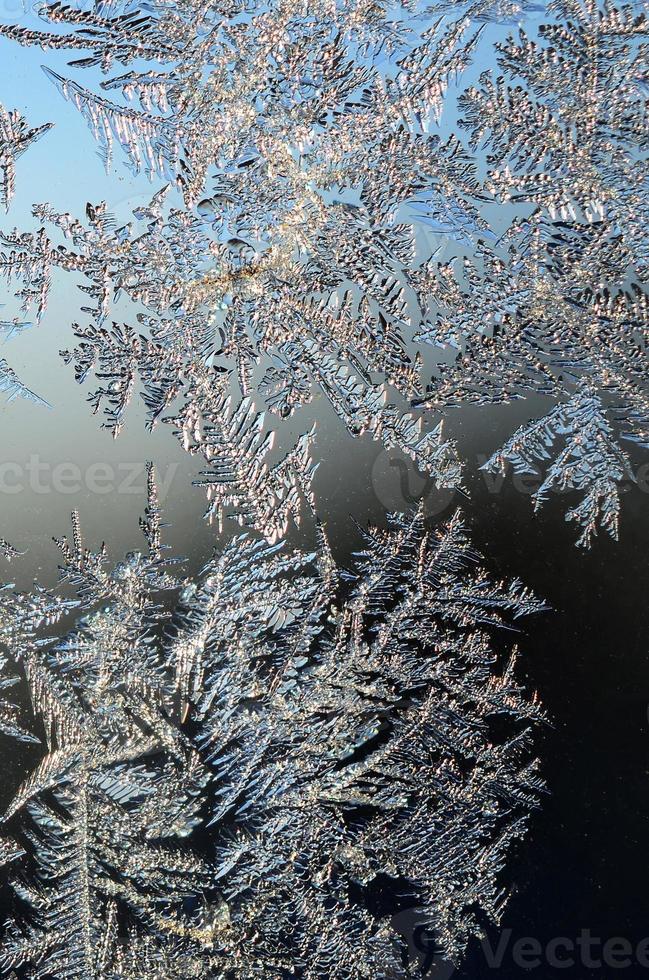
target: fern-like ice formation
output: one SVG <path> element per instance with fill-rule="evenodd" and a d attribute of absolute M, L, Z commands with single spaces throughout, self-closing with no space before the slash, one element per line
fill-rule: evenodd
<path fill-rule="evenodd" d="M 649 409 L 647 382 L 646 222 L 640 220 L 647 199 L 647 20 L 644 4 L 594 0 L 554 0 L 546 5 L 506 0 L 390 4 L 339 0 L 314 13 L 303 0 L 212 2 L 165 3 L 43 7 L 51 32 L 6 25 L 0 32 L 21 44 L 81 52 L 68 77 L 47 68 L 51 80 L 84 116 L 110 164 L 115 145 L 129 166 L 169 185 L 118 228 L 105 204 L 88 205 L 86 222 L 41 205 L 34 210 L 44 227 L 36 233 L 4 232 L 3 271 L 21 281 L 20 297 L 43 310 L 54 269 L 81 274 L 89 298 L 75 349 L 67 352 L 81 382 L 97 373 L 92 405 L 118 433 L 132 392 L 141 388 L 152 423 L 163 417 L 177 427 L 185 445 L 211 464 L 224 446 L 224 465 L 204 478 L 217 501 L 229 501 L 240 519 L 275 540 L 309 503 L 309 432 L 277 471 L 264 459 L 275 431 L 317 394 L 326 399 L 350 435 L 369 434 L 447 487 L 461 487 L 461 467 L 454 443 L 442 436 L 439 414 L 469 403 L 492 405 L 537 394 L 552 399 L 547 425 L 587 387 L 595 415 L 580 412 L 584 468 L 593 454 L 587 441 L 601 411 L 613 433 L 647 448 Z M 261 510 L 253 515 L 239 473 L 254 473 Z M 138 325 L 121 323 L 114 302 L 129 296 Z M 582 520 L 582 544 L 593 536 L 592 507 L 570 512 Z M 87 68 L 106 74 L 99 91 L 82 85 Z M 229 442 L 241 421 L 240 471 Z M 615 461 L 606 485 L 620 482 Z M 602 523 L 616 534 L 617 518 Z M 479 64 L 495 65 L 477 77 Z"/>
<path fill-rule="evenodd" d="M 526 696 L 515 677 L 515 652 L 498 640 L 499 629 L 542 606 L 519 582 L 491 582 L 472 550 L 459 514 L 435 530 L 427 530 L 421 512 L 394 518 L 386 531 L 370 530 L 352 576 L 338 571 L 321 531 L 316 554 L 296 554 L 246 535 L 234 538 L 212 559 L 197 581 L 185 580 L 161 541 L 159 508 L 151 478 L 148 507 L 141 523 L 148 547 L 111 566 L 104 548 L 94 553 L 83 544 L 78 516 L 73 515 L 73 535 L 58 542 L 63 558 L 61 588 L 24 594 L 7 587 L 0 594 L 0 642 L 27 680 L 34 718 L 32 728 L 44 742 L 41 760 L 16 790 L 5 814 L 0 856 L 8 865 L 13 910 L 2 940 L 2 964 L 24 977 L 187 980 L 191 978 L 369 978 L 414 976 L 405 940 L 390 924 L 405 895 L 448 956 L 458 959 L 485 917 L 498 920 L 503 904 L 502 865 L 542 787 L 530 754 L 530 730 L 542 717 L 537 701 Z M 12 713 L 0 716 L 3 733 L 23 737 Z M 379 880 L 388 894 L 382 909 L 370 901 Z"/>
<path fill-rule="evenodd" d="M 15 167 L 17 159 L 46 132 L 51 128 L 51 124 L 47 124 L 34 128 L 29 128 L 27 121 L 17 110 L 9 111 L 0 104 L 0 170 L 2 177 L 0 184 L 0 201 L 8 212 L 10 203 L 15 191 L 16 171 Z"/>
<path fill-rule="evenodd" d="M 639 216 L 647 202 L 647 44 L 648 23 L 644 5 L 599 4 L 591 0 L 557 0 L 548 6 L 556 19 L 539 27 L 532 38 L 523 31 L 496 46 L 499 71 L 487 71 L 459 97 L 460 111 L 474 151 L 487 163 L 485 189 L 511 216 L 497 250 L 486 242 L 462 262 L 430 263 L 420 274 L 431 295 L 431 314 L 421 333 L 426 341 L 458 347 L 459 359 L 432 382 L 422 404 L 438 406 L 505 401 L 534 392 L 561 400 L 546 418 L 525 425 L 495 458 L 513 460 L 520 470 L 531 471 L 517 460 L 518 447 L 541 440 L 548 447 L 548 433 L 569 435 L 569 443 L 535 497 L 538 505 L 552 485 L 589 490 L 586 500 L 567 514 L 582 526 L 581 545 L 591 542 L 601 501 L 603 527 L 617 536 L 619 481 L 634 478 L 625 451 L 615 444 L 612 423 L 624 437 L 648 448 L 648 330 L 646 280 L 649 239 Z"/>
<path fill-rule="evenodd" d="M 447 79 L 466 65 L 477 31 L 466 24 L 432 23 L 416 9 L 400 25 L 381 9 L 348 2 L 313 17 L 304 3 L 273 3 L 257 13 L 251 6 L 158 8 L 144 18 L 125 8 L 109 16 L 52 6 L 48 16 L 75 29 L 71 36 L 38 35 L 17 27 L 5 32 L 22 43 L 91 48 L 86 64 L 129 66 L 134 58 L 163 62 L 162 70 L 127 73 L 106 84 L 138 99 L 141 109 L 125 109 L 56 74 L 50 76 L 86 117 L 109 157 L 116 138 L 133 167 L 174 182 L 182 193 L 183 207 L 165 206 L 163 190 L 127 224 L 117 229 L 104 205 L 87 207 L 88 226 L 43 206 L 35 212 L 72 242 L 63 249 L 43 232 L 30 236 L 5 234 L 6 270 L 21 277 L 42 312 L 53 266 L 85 275 L 95 322 L 77 330 L 81 346 L 69 353 L 82 380 L 93 368 L 104 382 L 93 395 L 94 405 L 105 409 L 108 428 L 118 433 L 135 380 L 142 382 L 152 424 L 179 395 L 184 401 L 179 414 L 168 415 L 188 447 L 213 460 L 207 429 L 220 451 L 238 417 L 257 419 L 244 400 L 251 394 L 284 419 L 320 391 L 353 436 L 367 432 L 407 456 L 444 486 L 460 486 L 460 466 L 452 443 L 443 439 L 439 424 L 422 429 L 422 419 L 407 411 L 407 401 L 419 391 L 420 361 L 408 353 L 406 320 L 414 302 L 405 275 L 421 248 L 405 204 L 431 183 L 435 211 L 447 213 L 459 236 L 482 221 L 459 197 L 476 179 L 457 141 L 426 137 L 423 132 L 438 114 Z M 298 447 L 282 467 L 280 505 L 309 480 L 308 448 Z M 123 293 L 147 308 L 139 328 L 106 324 L 115 298 Z M 244 466 L 260 471 L 268 444 L 245 435 L 238 444 L 248 447 Z M 256 525 L 271 540 L 286 527 L 286 506 Z M 265 480 L 258 490 L 270 501 L 277 499 L 277 484 Z M 242 486 L 231 485 L 222 492 L 237 508 Z M 417 117 L 415 136 L 409 137 L 407 120 Z M 248 524 L 246 504 L 238 517 Z M 208 485 L 221 479 L 208 472 Z"/>
<path fill-rule="evenodd" d="M 51 128 L 51 123 L 30 129 L 25 118 L 17 110 L 9 111 L 0 103 L 0 202 L 8 213 L 11 201 L 15 191 L 16 175 L 16 161 L 26 150 Z M 0 392 L 6 395 L 8 402 L 19 396 L 41 405 L 47 404 L 43 399 L 28 388 L 19 378 L 13 369 L 4 358 L 0 358 Z M 16 321 L 10 322 L 0 322 L 0 332 L 5 333 L 5 339 L 9 339 L 23 327 L 29 326 Z"/>
<path fill-rule="evenodd" d="M 602 410 L 601 401 L 589 389 L 578 392 L 569 402 L 557 405 L 549 414 L 538 421 L 521 427 L 512 437 L 507 444 L 485 463 L 482 468 L 494 472 L 510 461 L 516 473 L 529 476 L 541 476 L 543 463 L 550 460 L 551 452 L 557 439 L 564 440 L 565 446 L 550 463 L 547 474 L 533 496 L 535 507 L 539 507 L 554 487 L 561 491 L 576 490 L 585 492 L 581 503 L 567 514 L 567 519 L 574 519 L 583 528 L 578 544 L 587 546 L 601 524 L 612 536 L 617 537 L 620 505 L 619 486 L 623 479 L 632 477 L 631 465 L 627 455 L 614 440 L 610 426 Z"/>

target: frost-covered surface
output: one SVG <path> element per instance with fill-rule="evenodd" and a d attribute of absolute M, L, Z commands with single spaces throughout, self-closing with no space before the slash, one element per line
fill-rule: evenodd
<path fill-rule="evenodd" d="M 455 412 L 541 395 L 548 411 L 514 432 L 484 465 L 538 477 L 537 508 L 553 490 L 570 492 L 568 513 L 586 546 L 599 528 L 617 535 L 621 484 L 633 478 L 632 441 L 647 447 L 645 230 L 639 220 L 646 188 L 646 23 L 640 5 L 490 0 L 438 3 L 328 0 L 317 9 L 301 0 L 117 3 L 43 7 L 41 27 L 1 26 L 2 42 L 43 47 L 47 76 L 89 124 L 112 177 L 126 166 L 149 175 L 153 187 L 115 217 L 107 203 L 34 204 L 30 227 L 0 230 L 0 269 L 22 310 L 0 322 L 2 340 L 41 321 L 59 281 L 67 282 L 65 359 L 106 430 L 118 437 L 142 398 L 149 429 L 163 422 L 200 463 L 210 519 L 224 532 L 215 556 L 195 579 L 165 549 L 153 479 L 142 527 L 148 547 L 113 564 L 105 550 L 88 550 L 75 514 L 72 537 L 61 539 L 62 583 L 58 589 L 0 590 L 0 733 L 33 761 L 22 782 L 12 770 L 0 836 L 4 919 L 0 971 L 23 980 L 332 979 L 416 977 L 399 913 L 408 906 L 455 963 L 487 922 L 498 922 L 507 897 L 508 861 L 542 788 L 529 742 L 542 710 L 517 681 L 514 625 L 543 605 L 518 582 L 493 582 L 472 550 L 459 513 L 431 530 L 420 511 L 390 517 L 387 531 L 369 530 L 350 572 L 336 566 L 323 527 L 313 473 L 336 462 L 318 455 L 318 429 L 327 410 L 345 438 L 369 437 L 449 490 L 466 490 L 461 443 L 447 434 Z M 16 156 L 42 133 L 13 113 L 0 130 L 5 205 L 12 195 Z M 0 394 L 41 402 L 2 358 Z M 318 536 L 314 554 L 287 545 L 307 515 Z M 2 537 L 0 559 L 14 572 L 22 553 Z"/>
<path fill-rule="evenodd" d="M 391 450 L 408 456 L 442 488 L 463 486 L 457 447 L 441 430 L 441 415 L 470 402 L 488 406 L 536 394 L 548 397 L 548 424 L 586 390 L 592 395 L 570 454 L 585 472 L 596 450 L 589 442 L 601 414 L 612 435 L 647 446 L 646 222 L 641 221 L 647 190 L 646 17 L 643 4 L 564 0 L 543 4 L 505 2 L 389 3 L 328 2 L 316 12 L 305 1 L 208 3 L 189 2 L 42 8 L 52 29 L 0 28 L 7 38 L 48 51 L 74 49 L 68 77 L 48 68 L 51 79 L 86 119 L 106 158 L 148 173 L 160 187 L 149 207 L 137 206 L 130 221 L 117 227 L 105 204 L 88 205 L 83 219 L 36 207 L 42 231 L 4 234 L 4 270 L 22 283 L 22 297 L 42 313 L 54 268 L 81 275 L 88 301 L 75 328 L 79 345 L 67 354 L 109 429 L 119 433 L 130 397 L 140 385 L 152 425 L 161 417 L 176 427 L 187 449 L 205 458 L 212 516 L 222 505 L 274 541 L 310 507 L 310 427 L 271 465 L 266 458 L 275 433 L 317 393 L 325 397 L 351 436 L 369 433 Z M 589 480 L 605 486 L 603 527 L 616 534 L 621 448 Z M 585 545 L 598 528 L 599 506 L 572 507 Z M 556 475 L 556 485 L 572 486 L 570 474 Z"/>
<path fill-rule="evenodd" d="M 108 166 L 148 173 L 154 185 L 117 220 L 110 201 L 80 202 L 74 213 L 36 202 L 30 228 L 0 230 L 0 268 L 23 311 L 0 325 L 6 339 L 42 318 L 58 279 L 79 287 L 64 356 L 105 428 L 118 437 L 135 399 L 143 399 L 149 429 L 164 421 L 201 464 L 210 520 L 235 517 L 246 533 L 228 539 L 194 581 L 161 544 L 159 511 L 153 486 L 142 526 L 148 548 L 115 564 L 84 546 L 77 516 L 71 539 L 62 539 L 62 588 L 0 591 L 0 732 L 41 757 L 11 796 L 0 837 L 0 858 L 10 905 L 2 943 L 2 966 L 9 977 L 89 978 L 391 978 L 417 975 L 392 920 L 406 900 L 456 962 L 486 919 L 498 921 L 506 896 L 506 862 L 541 789 L 527 731 L 542 714 L 517 683 L 511 621 L 542 606 L 520 583 L 490 582 L 457 515 L 431 532 L 420 511 L 391 518 L 388 531 L 371 531 L 351 573 L 335 567 L 312 483 L 317 462 L 318 398 L 350 438 L 366 436 L 410 460 L 440 488 L 464 489 L 462 447 L 447 431 L 466 405 L 492 406 L 531 396 L 547 400 L 546 413 L 518 428 L 484 464 L 538 477 L 537 508 L 553 490 L 572 492 L 567 511 L 586 547 L 599 528 L 617 535 L 621 484 L 633 477 L 632 453 L 648 446 L 646 228 L 639 219 L 646 197 L 646 18 L 640 4 L 482 0 L 437 3 L 329 0 L 317 8 L 301 0 L 117 3 L 45 6 L 42 26 L 0 25 L 3 42 L 44 48 L 44 58 L 70 56 L 69 71 L 46 65 L 47 76 L 88 123 Z M 44 132 L 9 114 L 0 131 L 5 204 L 10 204 L 17 154 Z M 283 539 L 309 515 L 319 530 L 315 554 L 289 549 Z M 0 392 L 40 400 L 1 359 Z M 0 556 L 18 564 L 20 551 L 2 538 Z M 29 690 L 32 712 L 18 708 L 21 689 Z"/>
<path fill-rule="evenodd" d="M 0 727 L 6 734 L 42 739 L 42 759 L 15 792 L 5 815 L 0 854 L 8 864 L 13 908 L 2 942 L 2 964 L 26 977 L 133 979 L 209 977 L 376 978 L 410 976 L 405 941 L 391 926 L 390 903 L 409 896 L 420 920 L 430 923 L 444 952 L 457 959 L 485 917 L 498 921 L 504 901 L 502 866 L 542 788 L 530 752 L 530 728 L 543 717 L 535 699 L 527 697 L 515 677 L 515 649 L 498 637 L 500 628 L 543 607 L 519 582 L 491 582 L 470 546 L 459 514 L 435 531 L 426 531 L 421 513 L 395 518 L 387 531 L 370 531 L 353 573 L 340 574 L 321 535 L 317 554 L 300 554 L 242 535 L 215 554 L 198 581 L 188 583 L 161 541 L 159 509 L 151 479 L 149 503 L 141 523 L 148 549 L 111 565 L 104 548 L 95 553 L 85 546 L 76 514 L 71 538 L 60 539 L 62 584 L 58 590 L 0 591 L 0 642 L 27 680 L 33 714 L 31 723 L 0 702 Z M 392 899 L 379 911 L 369 901 L 378 878 L 389 881 Z"/>

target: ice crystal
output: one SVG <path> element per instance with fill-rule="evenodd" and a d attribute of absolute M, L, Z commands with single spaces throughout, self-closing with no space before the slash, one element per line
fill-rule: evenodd
<path fill-rule="evenodd" d="M 22 382 L 13 369 L 4 358 L 0 358 L 0 393 L 5 394 L 8 402 L 20 397 L 39 405 L 49 407 L 49 403 L 44 399 L 30 389 Z"/>
<path fill-rule="evenodd" d="M 569 465 L 561 476 L 555 467 L 537 497 L 537 503 L 552 484 L 590 490 L 582 505 L 567 514 L 582 526 L 581 544 L 590 542 L 601 501 L 604 526 L 617 535 L 618 496 L 615 485 L 623 475 L 633 478 L 625 452 L 614 444 L 612 425 L 625 437 L 646 448 L 649 415 L 646 276 L 649 238 L 639 217 L 647 198 L 647 130 L 646 95 L 640 83 L 646 72 L 647 17 L 642 5 L 597 4 L 591 0 L 560 0 L 548 5 L 556 20 L 541 25 L 533 38 L 523 31 L 496 46 L 499 71 L 486 72 L 459 97 L 462 123 L 478 156 L 486 156 L 485 188 L 512 218 L 497 249 L 487 240 L 464 262 L 430 263 L 421 273 L 433 302 L 422 340 L 460 348 L 458 361 L 432 382 L 422 405 L 458 405 L 470 400 L 485 405 L 535 392 L 561 399 L 548 417 L 519 431 L 496 458 L 516 460 L 519 446 L 547 440 L 551 430 L 572 432 L 571 444 L 557 466 Z"/>
<path fill-rule="evenodd" d="M 47 401 L 27 387 L 25 383 L 21 380 L 5 358 L 0 358 L 0 393 L 5 395 L 8 403 L 17 398 L 22 398 L 44 407 L 51 407 Z M 0 333 L 4 334 L 4 341 L 6 342 L 18 336 L 33 325 L 16 317 L 10 321 L 0 321 Z"/>
<path fill-rule="evenodd" d="M 14 193 L 16 176 L 15 165 L 17 158 L 46 132 L 51 128 L 51 123 L 30 129 L 25 118 L 16 111 L 9 111 L 0 104 L 0 170 L 2 174 L 2 180 L 0 186 L 0 200 L 7 211 Z"/>
<path fill-rule="evenodd" d="M 539 475 L 541 464 L 550 459 L 550 452 L 557 439 L 563 439 L 566 445 L 549 466 L 547 475 L 532 497 L 538 509 L 551 489 L 585 491 L 582 503 L 567 513 L 567 519 L 574 519 L 583 528 L 578 544 L 587 546 L 600 523 L 613 537 L 617 536 L 619 512 L 619 483 L 625 478 L 631 479 L 633 475 L 628 457 L 614 440 L 611 428 L 603 412 L 601 400 L 588 389 L 580 390 L 568 403 L 558 405 L 546 416 L 519 429 L 504 447 L 485 463 L 483 468 L 492 471 L 505 467 L 505 462 L 511 462 L 516 473 L 535 476 Z"/>
<path fill-rule="evenodd" d="M 51 128 L 51 123 L 34 128 L 29 128 L 26 119 L 16 111 L 9 111 L 0 103 L 0 171 L 2 178 L 0 182 L 0 201 L 8 212 L 15 190 L 16 172 L 16 159 L 47 131 Z M 0 393 L 6 393 L 8 402 L 19 396 L 43 405 L 48 404 L 27 387 L 18 377 L 13 369 L 4 358 L 0 358 Z M 0 322 L 0 331 L 5 334 L 5 340 L 9 339 L 30 325 L 19 322 L 17 318 L 9 322 Z"/>
<path fill-rule="evenodd" d="M 104 547 L 95 552 L 85 547 L 76 514 L 71 539 L 61 538 L 62 590 L 22 594 L 9 587 L 0 593 L 0 640 L 25 675 L 46 754 L 15 792 L 4 817 L 10 838 L 0 845 L 12 867 L 13 910 L 2 941 L 2 963 L 28 977 L 147 978 L 234 977 L 410 977 L 405 941 L 390 923 L 404 894 L 435 932 L 441 949 L 458 959 L 485 916 L 498 920 L 503 900 L 501 873 L 511 843 L 524 832 L 527 812 L 542 788 L 529 749 L 530 728 L 543 716 L 535 699 L 526 697 L 515 677 L 515 654 L 498 640 L 499 629 L 542 606 L 519 582 L 491 582 L 472 550 L 459 514 L 435 530 L 427 529 L 421 512 L 395 517 L 386 531 L 369 530 L 353 575 L 339 573 L 320 530 L 317 554 L 297 553 L 242 534 L 218 550 L 197 581 L 186 580 L 161 541 L 159 509 L 151 479 L 149 503 L 141 523 L 148 547 L 111 566 Z M 381 911 L 368 900 L 377 880 L 391 881 L 393 897 Z"/>
<path fill-rule="evenodd" d="M 486 406 L 541 393 L 564 406 L 588 383 L 616 433 L 648 446 L 646 226 L 640 219 L 647 192 L 646 17 L 643 5 L 591 0 L 555 0 L 546 6 L 522 0 L 473 0 L 427 4 L 329 2 L 315 15 L 302 0 L 210 4 L 192 1 L 138 8 L 128 3 L 80 9 L 55 3 L 42 8 L 52 32 L 5 25 L 0 31 L 18 43 L 84 53 L 70 64 L 77 78 L 47 70 L 51 79 L 84 116 L 110 163 L 115 144 L 128 164 L 174 186 L 168 205 L 163 188 L 119 228 L 104 204 L 87 206 L 86 222 L 38 206 L 43 228 L 34 234 L 4 233 L 3 270 L 22 281 L 21 298 L 43 310 L 53 268 L 80 272 L 92 304 L 83 311 L 93 322 L 76 328 L 80 345 L 68 353 L 82 381 L 95 369 L 100 384 L 90 400 L 118 433 L 129 399 L 140 383 L 152 424 L 161 416 L 176 422 L 187 445 L 211 457 L 194 434 L 210 426 L 217 443 L 227 441 L 216 412 L 229 396 L 227 419 L 248 418 L 248 398 L 268 431 L 321 393 L 353 437 L 367 432 L 432 475 L 438 486 L 461 487 L 461 468 L 454 443 L 442 437 L 438 413 L 472 402 Z M 253 518 L 270 539 L 284 530 L 296 486 L 309 484 L 308 466 L 282 470 L 279 512 Z M 117 298 L 127 295 L 139 309 L 139 327 L 110 322 Z M 257 458 L 245 463 L 269 474 L 261 496 L 274 498 L 273 468 Z M 106 75 L 98 92 L 81 84 L 88 68 Z M 498 63 L 476 79 L 475 64 Z M 163 416 L 178 397 L 185 407 Z M 252 519 L 245 503 L 239 519 Z M 297 446 L 291 459 L 306 459 Z"/>
<path fill-rule="evenodd" d="M 10 736 L 21 741 L 39 741 L 20 726 L 18 718 L 18 710 L 15 705 L 2 694 L 0 694 L 0 733 L 6 736 Z M 16 685 L 20 679 L 16 676 L 10 676 L 5 674 L 8 661 L 6 657 L 0 656 L 0 693 Z"/>
<path fill-rule="evenodd" d="M 29 235 L 5 233 L 5 271 L 23 280 L 22 298 L 42 312 L 54 267 L 83 274 L 93 305 L 84 310 L 95 322 L 76 329 L 81 345 L 69 353 L 81 381 L 94 369 L 103 383 L 92 395 L 93 406 L 105 410 L 107 427 L 118 433 L 132 390 L 141 382 L 152 425 L 178 396 L 186 400 L 180 415 L 166 415 L 180 426 L 184 443 L 209 457 L 194 435 L 209 426 L 219 443 L 227 438 L 220 423 L 221 406 L 229 395 L 232 415 L 247 416 L 247 396 L 255 398 L 254 410 L 271 413 L 259 423 L 275 427 L 272 413 L 284 419 L 321 391 L 353 437 L 367 432 L 432 474 L 439 485 L 460 487 L 460 466 L 453 443 L 443 438 L 439 419 L 430 425 L 408 410 L 408 401 L 420 391 L 421 362 L 408 348 L 416 302 L 406 272 L 430 246 L 414 228 L 419 219 L 462 239 L 485 225 L 465 192 L 478 188 L 473 167 L 457 140 L 426 134 L 439 113 L 448 81 L 466 66 L 478 33 L 464 22 L 433 21 L 414 5 L 400 24 L 383 5 L 331 4 L 326 16 L 314 17 L 303 3 L 273 4 L 253 15 L 252 6 L 156 8 L 143 17 L 125 9 L 106 15 L 53 5 L 45 11 L 51 20 L 73 30 L 63 37 L 7 27 L 5 33 L 22 43 L 89 49 L 82 66 L 99 65 L 104 72 L 144 59 L 159 67 L 112 77 L 103 86 L 140 104 L 128 110 L 51 71 L 52 79 L 83 113 L 108 154 L 117 139 L 132 166 L 172 181 L 182 191 L 183 208 L 166 205 L 164 188 L 125 225 L 117 227 L 104 204 L 87 206 L 86 223 L 39 206 L 34 214 L 67 239 L 63 245 L 46 230 Z M 120 294 L 146 307 L 138 328 L 107 322 Z M 308 482 L 308 470 L 300 467 L 283 482 L 282 497 Z M 257 526 L 271 538 L 286 522 L 283 513 Z M 298 446 L 282 472 L 306 455 Z M 273 499 L 277 489 L 267 482 L 262 494 Z"/>
<path fill-rule="evenodd" d="M 13 558 L 26 554 L 22 552 L 6 540 L 0 538 L 0 552 L 3 558 L 9 561 Z"/>

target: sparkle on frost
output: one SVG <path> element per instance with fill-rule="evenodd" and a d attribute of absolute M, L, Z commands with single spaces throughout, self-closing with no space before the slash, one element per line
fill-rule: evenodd
<path fill-rule="evenodd" d="M 392 519 L 387 531 L 369 530 L 353 574 L 340 574 L 321 533 L 316 554 L 301 554 L 242 534 L 216 553 L 197 581 L 187 581 L 161 541 L 159 510 L 152 478 L 142 526 L 148 546 L 112 566 L 104 548 L 95 553 L 84 545 L 76 513 L 71 538 L 60 538 L 62 584 L 58 590 L 0 591 L 0 641 L 27 680 L 34 718 L 28 728 L 8 701 L 0 701 L 0 731 L 20 739 L 42 738 L 41 759 L 16 790 L 5 815 L 0 857 L 8 866 L 14 909 L 3 935 L 1 962 L 25 977 L 186 980 L 190 978 L 368 978 L 413 976 L 405 939 L 390 923 L 406 897 L 448 956 L 458 960 L 485 917 L 498 921 L 503 906 L 502 866 L 542 788 L 530 750 L 530 729 L 543 717 L 536 699 L 527 697 L 515 678 L 516 653 L 497 636 L 517 618 L 543 607 L 520 582 L 491 582 L 471 549 L 459 513 L 434 532 L 426 529 L 421 511 Z M 378 880 L 389 881 L 392 896 L 380 912 L 370 900 Z"/>

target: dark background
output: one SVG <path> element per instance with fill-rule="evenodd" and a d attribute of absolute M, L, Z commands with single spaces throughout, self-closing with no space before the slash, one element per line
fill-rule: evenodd
<path fill-rule="evenodd" d="M 512 939 L 533 936 L 544 945 L 556 936 L 576 940 L 583 928 L 602 940 L 622 936 L 634 945 L 649 934 L 649 893 L 647 889 L 647 843 L 649 839 L 649 768 L 647 764 L 649 659 L 646 638 L 646 561 L 649 533 L 645 516 L 646 496 L 637 490 L 625 494 L 620 543 L 600 537 L 587 554 L 573 547 L 574 530 L 563 521 L 562 501 L 554 499 L 542 516 L 530 520 L 530 502 L 509 487 L 498 497 L 477 493 L 472 507 L 474 540 L 483 551 L 494 554 L 494 565 L 503 576 L 522 574 L 526 583 L 547 599 L 554 610 L 528 623 L 521 643 L 523 664 L 531 685 L 537 689 L 554 725 L 544 733 L 539 747 L 548 792 L 510 871 L 515 888 L 501 925 L 512 930 Z M 553 970 L 547 963 L 530 973 L 511 963 L 511 944 L 498 976 L 516 978 L 526 975 L 609 978 L 620 971 L 609 967 L 589 970 L 580 965 Z M 475 980 L 493 975 L 480 948 L 474 947 L 458 976 Z M 648 972 L 635 964 L 621 972 L 626 976 L 643 976 Z M 492 930 L 492 945 L 496 946 L 498 930 Z"/>

